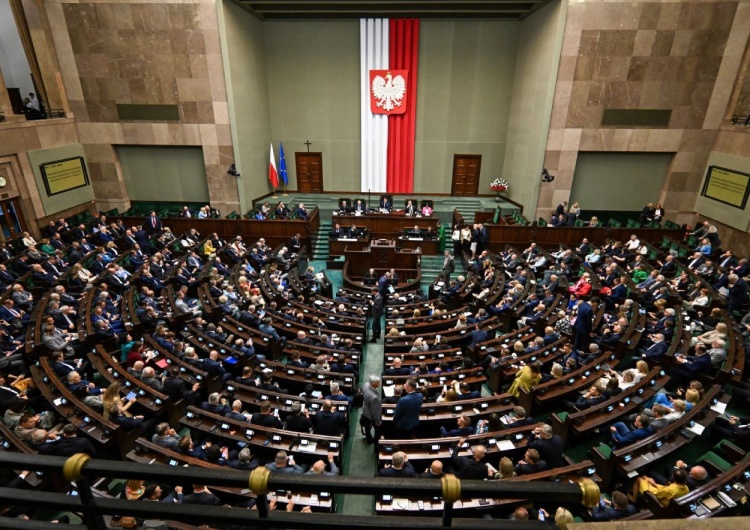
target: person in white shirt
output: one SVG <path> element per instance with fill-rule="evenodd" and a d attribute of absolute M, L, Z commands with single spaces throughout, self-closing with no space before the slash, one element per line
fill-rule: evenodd
<path fill-rule="evenodd" d="M 638 238 L 634 233 L 632 236 L 631 234 L 630 240 L 626 243 L 625 247 L 627 251 L 632 252 L 636 252 L 640 246 L 640 242 Z"/>
<path fill-rule="evenodd" d="M 40 111 L 40 105 L 39 101 L 34 93 L 32 92 L 33 93 L 29 93 L 29 102 L 26 107 L 33 109 L 37 111 Z"/>

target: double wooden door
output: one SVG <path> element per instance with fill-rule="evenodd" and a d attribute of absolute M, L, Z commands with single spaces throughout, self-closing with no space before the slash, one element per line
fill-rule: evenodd
<path fill-rule="evenodd" d="M 323 193 L 323 187 L 322 152 L 296 152 L 295 157 L 298 192 L 302 193 Z"/>
<path fill-rule="evenodd" d="M 478 188 L 482 155 L 464 155 L 456 154 L 454 157 L 452 187 L 451 194 L 455 196 L 476 196 L 478 192 Z"/>
<path fill-rule="evenodd" d="M 2 234 L 1 240 L 12 239 L 20 235 L 27 230 L 25 219 L 19 205 L 19 198 L 14 198 L 3 201 L 0 201 L 0 231 Z"/>

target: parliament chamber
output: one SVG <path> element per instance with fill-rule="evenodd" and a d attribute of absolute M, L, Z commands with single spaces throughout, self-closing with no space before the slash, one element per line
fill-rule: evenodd
<path fill-rule="evenodd" d="M 0 528 L 236 530 L 247 528 L 379 528 L 554 529 L 742 527 L 748 520 L 750 425 L 750 263 L 750 4 L 742 0 L 351 1 L 141 0 L 7 0 L 0 7 Z"/>

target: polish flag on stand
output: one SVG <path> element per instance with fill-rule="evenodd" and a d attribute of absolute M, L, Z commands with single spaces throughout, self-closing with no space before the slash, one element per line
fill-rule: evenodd
<path fill-rule="evenodd" d="M 274 189 L 278 187 L 279 182 L 274 153 L 273 146 L 274 145 L 270 144 L 270 154 L 269 175 L 269 179 Z"/>

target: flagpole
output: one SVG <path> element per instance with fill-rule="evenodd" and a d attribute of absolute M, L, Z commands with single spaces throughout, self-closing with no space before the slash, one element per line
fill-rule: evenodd
<path fill-rule="evenodd" d="M 272 198 L 278 198 L 277 193 L 277 188 L 274 187 L 274 190 Z"/>
<path fill-rule="evenodd" d="M 283 191 L 282 196 L 288 196 L 287 189 L 286 181 L 283 185 Z"/>

